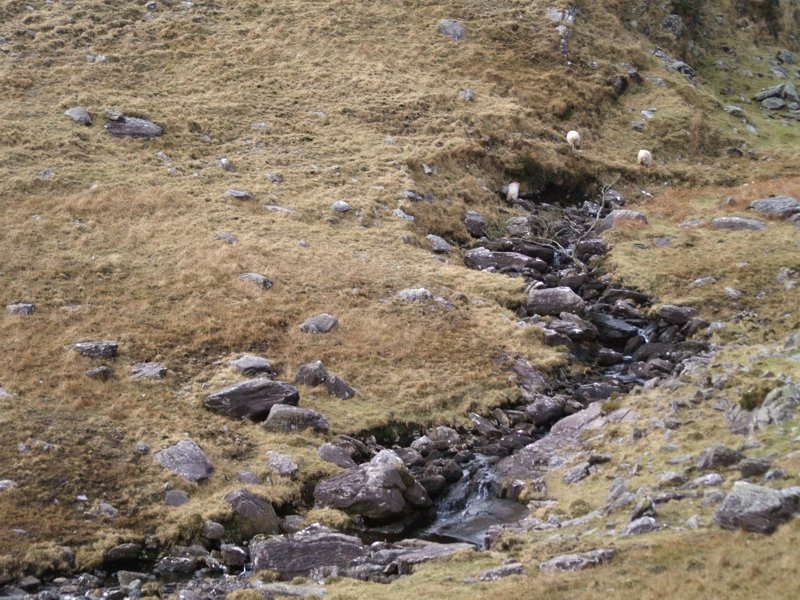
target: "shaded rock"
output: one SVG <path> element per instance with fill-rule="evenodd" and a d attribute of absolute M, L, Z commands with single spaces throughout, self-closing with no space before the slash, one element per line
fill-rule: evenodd
<path fill-rule="evenodd" d="M 167 373 L 167 369 L 159 363 L 155 362 L 147 362 L 143 363 L 137 363 L 132 366 L 131 371 L 131 375 L 132 379 L 137 381 L 146 380 L 156 380 L 163 379 Z"/>
<path fill-rule="evenodd" d="M 726 529 L 735 529 L 740 528 L 748 531 L 764 533 L 772 533 L 782 523 L 790 518 L 797 511 L 797 506 L 793 498 L 789 498 L 777 490 L 741 481 L 737 481 L 715 514 L 715 519 L 720 526 Z"/>
<path fill-rule="evenodd" d="M 172 489 L 174 490 L 168 490 L 165 495 L 165 505 L 173 507 L 178 507 L 183 505 L 189 502 L 189 496 L 184 491 L 178 490 Z"/>
<path fill-rule="evenodd" d="M 304 577 L 310 575 L 313 570 L 333 567 L 346 568 L 356 559 L 364 555 L 367 549 L 358 538 L 335 532 L 319 525 L 313 525 L 290 536 L 273 536 L 269 538 L 258 536 L 252 540 L 249 547 L 254 570 L 268 569 L 276 572 L 283 578 Z"/>
<path fill-rule="evenodd" d="M 463 257 L 465 265 L 473 269 L 482 270 L 490 268 L 500 271 L 520 271 L 524 269 L 530 269 L 538 271 L 545 271 L 547 264 L 543 260 L 514 252 L 499 252 L 491 251 L 483 247 L 479 247 L 465 252 Z"/>
<path fill-rule="evenodd" d="M 491 569 L 485 570 L 480 574 L 478 579 L 481 581 L 491 581 L 515 575 L 524 575 L 527 573 L 521 563 L 513 562 Z"/>
<path fill-rule="evenodd" d="M 550 572 L 566 572 L 577 571 L 607 563 L 611 561 L 615 555 L 615 551 L 611 549 L 598 549 L 578 554 L 567 554 L 554 557 L 540 564 L 539 567 L 541 571 Z"/>
<path fill-rule="evenodd" d="M 248 354 L 231 361 L 230 366 L 237 371 L 245 375 L 250 376 L 261 374 L 266 374 L 273 377 L 276 373 L 270 361 L 262 357 Z"/>
<path fill-rule="evenodd" d="M 91 125 L 92 121 L 91 116 L 89 112 L 86 108 L 81 106 L 77 106 L 66 110 L 64 114 L 72 119 L 76 123 L 88 126 Z"/>
<path fill-rule="evenodd" d="M 71 344 L 69 347 L 83 356 L 96 359 L 107 358 L 113 358 L 117 355 L 118 343 L 111 341 L 86 341 Z"/>
<path fill-rule="evenodd" d="M 739 217 L 717 217 L 711 220 L 712 228 L 720 230 L 764 230 L 768 225 L 763 221 L 756 219 L 750 219 Z"/>
<path fill-rule="evenodd" d="M 468 232 L 472 237 L 477 238 L 483 237 L 486 233 L 487 221 L 481 214 L 475 211 L 468 211 L 465 216 L 464 220 L 464 224 Z"/>
<path fill-rule="evenodd" d="M 107 550 L 104 557 L 104 561 L 111 564 L 129 561 L 134 561 L 138 559 L 142 550 L 141 544 L 128 542 L 117 545 Z"/>
<path fill-rule="evenodd" d="M 357 392 L 346 382 L 334 374 L 330 374 L 324 382 L 324 384 L 329 394 L 341 400 L 347 400 L 353 397 Z"/>
<path fill-rule="evenodd" d="M 800 201 L 793 197 L 787 196 L 775 196 L 754 201 L 750 203 L 749 208 L 763 214 L 783 219 L 787 219 L 796 214 L 800 214 Z"/>
<path fill-rule="evenodd" d="M 265 290 L 269 289 L 273 286 L 273 282 L 268 278 L 260 274 L 252 272 L 247 272 L 239 275 L 239 279 L 246 281 L 252 282 L 259 287 Z"/>
<path fill-rule="evenodd" d="M 297 384 L 306 385 L 311 387 L 315 387 L 322 384 L 328 379 L 329 375 L 322 361 L 315 361 L 301 366 L 296 374 L 295 381 Z"/>
<path fill-rule="evenodd" d="M 525 407 L 525 412 L 533 424 L 539 427 L 543 426 L 562 418 L 565 414 L 567 399 L 565 396 L 558 395 L 554 396 L 538 395 L 534 401 Z"/>
<path fill-rule="evenodd" d="M 656 313 L 657 315 L 668 323 L 678 325 L 682 325 L 686 323 L 697 315 L 697 310 L 689 307 L 667 304 L 660 306 Z"/>
<path fill-rule="evenodd" d="M 247 551 L 240 546 L 229 544 L 222 544 L 220 547 L 220 561 L 225 565 L 229 567 L 242 568 L 247 563 L 248 557 Z"/>
<path fill-rule="evenodd" d="M 599 366 L 609 366 L 620 363 L 624 360 L 624 355 L 608 348 L 600 348 L 597 353 L 596 359 Z"/>
<path fill-rule="evenodd" d="M 117 137 L 131 137 L 148 139 L 162 135 L 164 131 L 160 126 L 148 120 L 137 117 L 128 117 L 123 115 L 111 114 L 107 111 L 106 116 L 111 119 L 105 123 L 104 128 L 108 133 Z"/>
<path fill-rule="evenodd" d="M 296 405 L 299 400 L 299 392 L 297 388 L 289 384 L 264 378 L 257 378 L 238 383 L 219 390 L 207 396 L 204 400 L 204 406 L 213 412 L 227 416 L 237 418 L 246 417 L 255 421 L 263 420 L 269 413 L 271 408 L 275 405 L 281 404 Z"/>
<path fill-rule="evenodd" d="M 299 467 L 292 457 L 286 454 L 274 451 L 267 451 L 266 456 L 267 460 L 266 465 L 280 475 L 286 477 L 293 477 L 299 469 Z"/>
<path fill-rule="evenodd" d="M 432 503 L 422 487 L 411 474 L 400 458 L 390 450 L 382 450 L 370 462 L 347 470 L 331 478 L 318 482 L 314 493 L 316 505 L 332 507 L 353 514 L 360 514 L 371 519 L 385 519 L 399 515 L 410 505 L 414 507 L 426 507 Z"/>
<path fill-rule="evenodd" d="M 745 458 L 738 463 L 737 468 L 743 477 L 753 477 L 763 475 L 768 472 L 772 466 L 772 462 L 768 459 L 764 458 Z"/>
<path fill-rule="evenodd" d="M 36 309 L 34 304 L 30 303 L 14 303 L 6 306 L 7 311 L 9 314 L 25 316 L 30 315 L 34 313 Z"/>
<path fill-rule="evenodd" d="M 438 25 L 438 31 L 455 41 L 461 41 L 465 36 L 465 32 L 463 27 L 460 22 L 449 19 L 441 19 Z"/>
<path fill-rule="evenodd" d="M 434 297 L 428 288 L 409 288 L 399 291 L 396 296 L 402 300 L 411 301 L 429 300 Z"/>
<path fill-rule="evenodd" d="M 336 212 L 343 213 L 349 212 L 353 208 L 350 204 L 345 201 L 337 200 L 331 204 L 331 209 Z"/>
<path fill-rule="evenodd" d="M 615 228 L 622 223 L 628 223 L 632 222 L 647 225 L 648 221 L 644 214 L 636 211 L 625 209 L 618 209 L 612 211 L 603 219 L 598 223 L 595 231 L 599 233 L 611 229 Z"/>
<path fill-rule="evenodd" d="M 159 464 L 189 481 L 198 482 L 209 478 L 214 470 L 213 466 L 199 446 L 191 439 L 181 441 L 176 444 L 163 449 L 155 454 L 154 458 Z"/>
<path fill-rule="evenodd" d="M 307 429 L 311 429 L 320 433 L 327 433 L 329 426 L 327 419 L 319 413 L 310 409 L 302 408 L 281 404 L 275 404 L 272 407 L 267 418 L 262 425 L 266 431 L 281 432 L 288 432 L 303 431 Z"/>
<path fill-rule="evenodd" d="M 343 468 L 348 469 L 357 466 L 357 464 L 345 449 L 330 443 L 323 443 L 318 450 L 318 455 L 324 460 Z"/>
<path fill-rule="evenodd" d="M 280 521 L 271 504 L 267 502 L 249 490 L 241 488 L 230 492 L 223 497 L 224 501 L 230 505 L 233 511 L 233 520 L 235 526 L 243 537 L 248 537 L 259 534 L 268 533 L 278 533 L 280 526 Z"/>
<path fill-rule="evenodd" d="M 775 97 L 765 98 L 761 103 L 762 107 L 763 107 L 769 110 L 779 110 L 785 107 L 786 103 L 783 99 Z"/>
<path fill-rule="evenodd" d="M 641 535 L 657 530 L 658 526 L 655 518 L 648 516 L 644 516 L 630 522 L 628 526 L 623 531 L 620 535 L 624 536 Z"/>
<path fill-rule="evenodd" d="M 696 461 L 697 468 L 703 470 L 730 466 L 739 463 L 744 457 L 742 453 L 722 445 L 716 445 L 705 450 L 699 455 Z"/>
<path fill-rule="evenodd" d="M 537 289 L 532 289 L 528 294 L 525 307 L 529 314 L 550 315 L 558 315 L 563 312 L 572 313 L 577 313 L 583 310 L 585 303 L 583 299 L 567 287 L 555 287 L 557 288 Z"/>
<path fill-rule="evenodd" d="M 203 537 L 209 540 L 220 540 L 224 536 L 225 532 L 224 526 L 217 522 L 208 520 L 204 522 L 203 529 Z"/>
<path fill-rule="evenodd" d="M 426 239 L 430 242 L 433 253 L 450 253 L 452 250 L 451 246 L 442 238 L 439 236 L 431 234 L 426 235 Z"/>
<path fill-rule="evenodd" d="M 103 365 L 89 369 L 85 373 L 86 376 L 92 379 L 96 379 L 102 381 L 107 381 L 113 377 L 113 373 L 112 369 L 104 365 Z"/>
<path fill-rule="evenodd" d="M 587 260 L 593 256 L 598 255 L 602 256 L 606 254 L 608 249 L 607 242 L 601 238 L 590 238 L 577 243 L 574 251 L 575 255 L 578 259 L 583 261 Z"/>
<path fill-rule="evenodd" d="M 338 325 L 338 318 L 332 315 L 326 314 L 321 314 L 309 318 L 299 326 L 300 330 L 304 332 L 319 333 L 327 333 L 329 332 Z"/>

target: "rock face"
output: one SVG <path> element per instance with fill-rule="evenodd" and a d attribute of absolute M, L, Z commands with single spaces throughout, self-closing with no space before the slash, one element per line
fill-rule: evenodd
<path fill-rule="evenodd" d="M 253 283 L 262 289 L 267 290 L 273 286 L 273 282 L 265 276 L 258 273 L 250 272 L 246 272 L 239 275 L 239 279 Z"/>
<path fill-rule="evenodd" d="M 338 318 L 332 315 L 326 314 L 322 314 L 312 317 L 311 317 L 299 326 L 301 331 L 313 333 L 328 333 L 335 327 L 338 325 Z"/>
<path fill-rule="evenodd" d="M 568 287 L 556 287 L 547 289 L 534 289 L 529 292 L 526 302 L 526 309 L 529 314 L 550 315 L 558 315 L 563 312 L 572 313 L 578 313 L 582 311 L 585 305 L 585 301 Z"/>
<path fill-rule="evenodd" d="M 753 230 L 757 231 L 765 229 L 767 226 L 766 222 L 756 219 L 750 219 L 738 217 L 719 217 L 712 219 L 711 224 L 713 228 L 720 230 Z"/>
<path fill-rule="evenodd" d="M 370 462 L 347 470 L 331 478 L 321 481 L 317 486 L 314 493 L 317 506 L 336 508 L 352 514 L 359 514 L 370 519 L 383 520 L 399 515 L 411 507 L 418 508 L 430 506 L 431 502 L 427 493 L 411 474 L 401 459 L 391 450 L 382 450 Z"/>
<path fill-rule="evenodd" d="M 598 549 L 578 554 L 569 554 L 557 556 L 544 562 L 539 565 L 540 570 L 548 572 L 565 572 L 582 570 L 588 568 L 597 566 L 611 561 L 615 555 L 615 551 L 611 549 Z"/>
<path fill-rule="evenodd" d="M 293 432 L 311 429 L 320 433 L 327 433 L 329 426 L 327 419 L 318 412 L 308 409 L 279 404 L 272 405 L 272 407 L 266 420 L 263 424 L 264 429 L 268 431 Z"/>
<path fill-rule="evenodd" d="M 327 567 L 347 568 L 353 561 L 365 554 L 366 549 L 359 538 L 338 533 L 319 525 L 313 525 L 291 536 L 273 536 L 269 538 L 258 536 L 252 540 L 249 547 L 254 570 L 268 569 L 277 572 L 282 578 L 289 579 L 295 577 L 307 576 L 314 570 Z"/>
<path fill-rule="evenodd" d="M 111 114 L 107 113 L 110 120 L 104 125 L 105 130 L 112 135 L 119 137 L 131 137 L 148 139 L 162 135 L 164 131 L 160 126 L 148 120 L 137 117 L 129 117 L 122 115 Z"/>
<path fill-rule="evenodd" d="M 720 526 L 726 529 L 735 529 L 740 528 L 748 531 L 764 533 L 771 533 L 782 523 L 789 519 L 797 510 L 796 495 L 741 481 L 736 481 L 730 493 L 725 498 L 714 516 Z"/>
<path fill-rule="evenodd" d="M 796 214 L 800 214 L 800 202 L 795 198 L 788 196 L 777 196 L 753 201 L 748 207 L 764 215 L 776 217 L 782 219 L 786 219 Z"/>
<path fill-rule="evenodd" d="M 167 372 L 167 369 L 159 363 L 155 362 L 146 362 L 132 365 L 131 374 L 132 379 L 137 381 L 144 380 L 158 380 L 163 379 Z"/>
<path fill-rule="evenodd" d="M 193 482 L 198 482 L 209 478 L 215 469 L 200 447 L 192 439 L 181 441 L 158 452 L 154 456 L 155 461 L 187 480 Z"/>
<path fill-rule="evenodd" d="M 227 416 L 237 418 L 246 417 L 256 422 L 265 419 L 274 405 L 283 404 L 296 405 L 299 400 L 299 392 L 296 387 L 289 384 L 264 378 L 257 378 L 226 387 L 207 396 L 204 401 L 204 406 L 211 411 Z"/>
<path fill-rule="evenodd" d="M 113 358 L 117 355 L 118 343 L 111 341 L 87 341 L 70 344 L 70 348 L 83 356 L 96 359 Z"/>
<path fill-rule="evenodd" d="M 280 521 L 271 504 L 267 502 L 247 489 L 237 489 L 225 495 L 223 500 L 230 505 L 234 513 L 233 520 L 235 526 L 244 537 L 249 537 L 260 534 L 278 533 L 280 526 Z"/>
<path fill-rule="evenodd" d="M 543 271 L 547 265 L 544 261 L 538 258 L 515 252 L 498 252 L 489 250 L 483 247 L 479 247 L 465 252 L 463 258 L 465 265 L 471 268 L 479 270 L 483 270 L 491 268 L 497 271 L 521 271 L 525 269 L 529 269 L 537 271 Z"/>

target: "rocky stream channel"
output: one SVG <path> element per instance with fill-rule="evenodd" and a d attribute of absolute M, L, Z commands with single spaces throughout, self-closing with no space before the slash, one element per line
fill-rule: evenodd
<path fill-rule="evenodd" d="M 525 279 L 529 285 L 524 303 L 518 308 L 519 326 L 538 328 L 545 344 L 566 347 L 571 365 L 549 379 L 522 359 L 510 356 L 498 358 L 516 378 L 520 391 L 520 404 L 496 409 L 487 415 L 471 414 L 472 428 L 435 427 L 422 434 L 400 426 L 356 437 L 338 436 L 320 448 L 320 456 L 345 468 L 340 474 L 320 482 L 303 497 L 307 506 L 333 507 L 353 515 L 354 529 L 342 533 L 316 524 L 301 530 L 302 517 L 293 514 L 279 518 L 268 504 L 244 489 L 227 499 L 236 513 L 238 538 L 230 539 L 231 528 L 207 521 L 195 545 L 160 549 L 125 543 L 107 552 L 105 569 L 27 586 L 23 580 L 0 589 L 0 596 L 38 598 L 98 598 L 115 599 L 174 594 L 180 599 L 220 598 L 235 590 L 255 587 L 263 595 L 325 595 L 324 578 L 333 575 L 387 582 L 412 570 L 415 564 L 457 552 L 489 549 L 503 528 L 530 529 L 536 521 L 528 518 L 527 501 L 547 498 L 546 473 L 580 457 L 584 459 L 566 473 L 565 481 L 577 482 L 594 472 L 609 457 L 580 451 L 579 435 L 604 419 L 625 418 L 602 406 L 614 394 L 625 394 L 635 386 L 678 372 L 687 360 L 708 350 L 707 343 L 688 339 L 706 325 L 691 308 L 668 305 L 652 310 L 652 299 L 640 292 L 617 285 L 601 272 L 606 243 L 598 234 L 622 220 L 643 220 L 642 214 L 623 209 L 624 198 L 608 189 L 600 203 L 585 199 L 564 207 L 521 195 L 513 185 L 504 192 L 506 200 L 529 213 L 511 220 L 502 239 L 487 239 L 487 224 L 478 213 L 468 212 L 464 223 L 475 241 L 462 255 L 467 267 Z M 267 569 L 277 573 L 279 580 L 307 577 L 305 584 L 253 582 L 252 572 Z M 512 564 L 481 576 L 489 579 L 521 571 Z M 434 301 L 426 290 L 408 290 L 424 301 Z M 282 535 L 255 535 L 262 531 L 276 531 L 277 522 Z M 435 251 L 443 239 L 430 239 Z M 338 380 L 338 390 L 346 392 L 347 385 Z M 313 375 L 313 363 L 304 373 Z"/>

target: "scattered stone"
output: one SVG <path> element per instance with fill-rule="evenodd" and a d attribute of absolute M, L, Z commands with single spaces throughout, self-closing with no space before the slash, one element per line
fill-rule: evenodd
<path fill-rule="evenodd" d="M 513 182 L 504 187 L 503 190 L 505 193 L 506 201 L 512 204 L 516 203 L 519 199 L 520 185 L 518 182 Z"/>
<path fill-rule="evenodd" d="M 112 341 L 86 341 L 71 344 L 69 347 L 83 356 L 96 359 L 114 358 L 117 354 L 118 344 Z"/>
<path fill-rule="evenodd" d="M 234 360 L 229 363 L 232 368 L 241 373 L 247 376 L 252 376 L 260 374 L 265 374 L 268 376 L 273 376 L 277 373 L 270 361 L 265 358 L 259 356 L 246 354 Z"/>
<path fill-rule="evenodd" d="M 300 330 L 304 332 L 317 333 L 327 333 L 329 332 L 338 325 L 338 318 L 332 315 L 326 314 L 322 314 L 311 317 L 299 326 Z"/>
<path fill-rule="evenodd" d="M 298 370 L 295 380 L 297 384 L 313 387 L 320 385 L 326 381 L 329 375 L 322 361 L 315 361 L 301 366 Z"/>
<path fill-rule="evenodd" d="M 410 288 L 402 290 L 397 293 L 397 297 L 406 301 L 414 301 L 429 300 L 433 298 L 432 292 L 426 288 Z"/>
<path fill-rule="evenodd" d="M 328 378 L 325 380 L 324 384 L 329 394 L 341 400 L 347 400 L 353 397 L 357 392 L 347 383 L 336 375 L 330 374 Z"/>
<path fill-rule="evenodd" d="M 137 117 L 129 117 L 114 111 L 106 111 L 106 116 L 109 120 L 105 123 L 104 127 L 107 132 L 117 137 L 129 137 L 149 139 L 163 135 L 164 131 L 160 126 L 148 120 Z"/>
<path fill-rule="evenodd" d="M 226 231 L 218 232 L 214 237 L 215 240 L 224 241 L 230 245 L 234 245 L 238 242 L 238 238 L 230 232 Z"/>
<path fill-rule="evenodd" d="M 72 119 L 76 123 L 88 126 L 90 126 L 92 122 L 91 116 L 87 109 L 81 106 L 70 108 L 64 114 Z"/>
<path fill-rule="evenodd" d="M 165 448 L 155 454 L 154 458 L 159 464 L 189 481 L 198 482 L 208 479 L 213 472 L 214 467 L 200 447 L 191 438 Z"/>
<path fill-rule="evenodd" d="M 475 98 L 475 94 L 473 89 L 468 87 L 463 89 L 458 92 L 458 97 L 465 102 L 474 102 Z"/>
<path fill-rule="evenodd" d="M 280 521 L 271 504 L 247 489 L 241 488 L 230 492 L 223 497 L 224 501 L 230 505 L 233 510 L 233 520 L 235 526 L 243 537 L 248 537 L 260 534 L 278 533 L 280 528 Z"/>
<path fill-rule="evenodd" d="M 441 19 L 438 25 L 438 31 L 455 41 L 461 41 L 465 36 L 465 32 L 463 26 L 457 21 L 449 19 Z"/>
<path fill-rule="evenodd" d="M 281 432 L 295 432 L 310 429 L 320 433 L 327 433 L 329 428 L 328 420 L 319 413 L 310 409 L 302 408 L 281 404 L 275 404 L 272 407 L 267 418 L 262 425 L 266 431 Z"/>
<path fill-rule="evenodd" d="M 587 260 L 593 256 L 599 255 L 601 256 L 606 254 L 608 249 L 606 241 L 601 238 L 589 238 L 591 239 L 582 240 L 575 246 L 575 256 L 580 260 Z"/>
<path fill-rule="evenodd" d="M 558 315 L 563 312 L 570 313 L 578 313 L 582 311 L 585 305 L 585 301 L 568 287 L 554 287 L 556 288 L 538 289 L 532 289 L 528 294 L 526 301 L 525 308 L 529 314 L 550 315 Z"/>
<path fill-rule="evenodd" d="M 174 490 L 168 490 L 165 495 L 165 505 L 173 507 L 178 507 L 183 505 L 189 502 L 189 496 L 184 491 L 178 490 L 172 489 Z"/>
<path fill-rule="evenodd" d="M 748 531 L 764 533 L 771 533 L 783 522 L 789 519 L 797 510 L 795 499 L 784 494 L 780 491 L 742 481 L 737 481 L 715 514 L 715 519 L 720 526 L 726 529 L 735 529 L 740 528 Z"/>
<path fill-rule="evenodd" d="M 147 380 L 159 380 L 164 378 L 168 370 L 160 363 L 154 362 L 135 363 L 131 369 L 131 378 L 136 381 Z"/>
<path fill-rule="evenodd" d="M 34 313 L 36 309 L 35 305 L 31 303 L 14 303 L 6 306 L 7 311 L 9 314 L 16 315 L 25 316 L 30 315 Z"/>
<path fill-rule="evenodd" d="M 236 168 L 234 164 L 227 158 L 224 157 L 219 159 L 216 163 L 218 167 L 227 172 L 236 172 Z"/>
<path fill-rule="evenodd" d="M 453 250 L 448 243 L 442 238 L 433 234 L 427 234 L 426 239 L 430 242 L 433 253 L 449 253 Z"/>
<path fill-rule="evenodd" d="M 515 575 L 524 575 L 527 573 L 521 563 L 517 562 L 513 562 L 494 568 L 483 571 L 479 576 L 479 581 L 494 581 L 503 578 Z"/>
<path fill-rule="evenodd" d="M 265 290 L 269 289 L 273 286 L 273 282 L 268 278 L 260 274 L 252 272 L 247 272 L 239 275 L 239 279 L 253 283 L 259 287 Z"/>
<path fill-rule="evenodd" d="M 15 481 L 8 479 L 0 480 L 0 492 L 8 491 L 19 486 Z"/>
<path fill-rule="evenodd" d="M 612 211 L 603 219 L 598 223 L 595 231 L 599 233 L 616 228 L 624 223 L 635 223 L 647 225 L 648 221 L 644 214 L 636 211 L 625 209 L 617 209 Z"/>
<path fill-rule="evenodd" d="M 645 516 L 631 521 L 627 527 L 622 532 L 621 536 L 642 535 L 654 531 L 658 528 L 655 518 L 649 516 Z"/>
<path fill-rule="evenodd" d="M 760 104 L 765 108 L 769 110 L 779 110 L 785 107 L 786 103 L 783 99 L 775 97 L 765 98 Z"/>
<path fill-rule="evenodd" d="M 539 565 L 539 570 L 547 572 L 569 572 L 582 570 L 610 562 L 615 557 L 615 551 L 611 549 L 596 549 L 584 553 L 559 555 L 544 562 Z"/>
<path fill-rule="evenodd" d="M 234 418 L 246 417 L 254 421 L 259 421 L 265 419 L 273 406 L 279 404 L 296 405 L 299 400 L 299 392 L 296 387 L 286 383 L 275 381 L 262 377 L 245 381 L 219 390 L 207 396 L 204 401 L 204 406 L 211 411 Z"/>
<path fill-rule="evenodd" d="M 739 217 L 717 217 L 711 220 L 712 228 L 720 230 L 753 230 L 757 231 L 765 229 L 768 226 L 766 222 L 756 219 L 750 219 Z"/>
<path fill-rule="evenodd" d="M 415 222 L 415 217 L 407 213 L 400 208 L 396 208 L 393 212 L 394 216 L 409 222 Z"/>
<path fill-rule="evenodd" d="M 223 194 L 224 197 L 228 197 L 237 199 L 242 200 L 249 200 L 253 198 L 253 196 L 251 192 L 245 190 L 233 189 L 227 189 Z"/>
<path fill-rule="evenodd" d="M 742 453 L 722 445 L 716 445 L 705 450 L 699 455 L 696 461 L 696 465 L 698 469 L 703 470 L 713 469 L 721 467 L 727 467 L 739 463 L 744 457 Z"/>
<path fill-rule="evenodd" d="M 274 184 L 279 184 L 284 182 L 284 175 L 277 173 L 265 173 L 265 179 Z"/>
<path fill-rule="evenodd" d="M 336 212 L 343 213 L 349 212 L 353 208 L 350 204 L 345 201 L 337 200 L 331 204 L 331 209 Z"/>
<path fill-rule="evenodd" d="M 293 477 L 299 469 L 299 467 L 289 455 L 274 451 L 267 451 L 266 454 L 267 462 L 267 466 L 280 475 L 286 477 Z"/>
<path fill-rule="evenodd" d="M 769 459 L 763 458 L 745 458 L 740 461 L 737 467 L 743 477 L 748 478 L 763 475 L 769 471 L 773 463 Z"/>
<path fill-rule="evenodd" d="M 800 201 L 793 197 L 787 196 L 777 196 L 753 201 L 749 206 L 749 208 L 765 215 L 775 217 L 782 219 L 787 219 L 796 214 L 800 214 Z"/>
<path fill-rule="evenodd" d="M 113 372 L 111 368 L 105 365 L 100 365 L 102 366 L 95 367 L 88 370 L 84 373 L 87 377 L 101 381 L 107 381 L 113 377 Z"/>

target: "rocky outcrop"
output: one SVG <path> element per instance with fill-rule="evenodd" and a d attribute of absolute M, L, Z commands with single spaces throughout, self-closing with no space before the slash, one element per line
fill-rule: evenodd
<path fill-rule="evenodd" d="M 309 318 L 300 325 L 299 327 L 301 331 L 309 333 L 328 333 L 338 325 L 338 317 L 328 314 L 321 314 Z"/>
<path fill-rule="evenodd" d="M 763 533 L 772 533 L 779 525 L 787 520 L 797 512 L 800 493 L 800 488 L 792 488 L 780 491 L 742 481 L 736 481 L 730 493 L 725 498 L 715 515 L 715 519 L 720 526 L 726 529 L 743 529 L 747 531 Z"/>
<path fill-rule="evenodd" d="M 299 400 L 299 391 L 293 385 L 264 378 L 257 378 L 238 383 L 219 390 L 207 396 L 204 401 L 204 406 L 213 412 L 226 416 L 237 418 L 245 417 L 255 421 L 265 420 L 273 406 L 279 404 L 296 405 Z"/>

